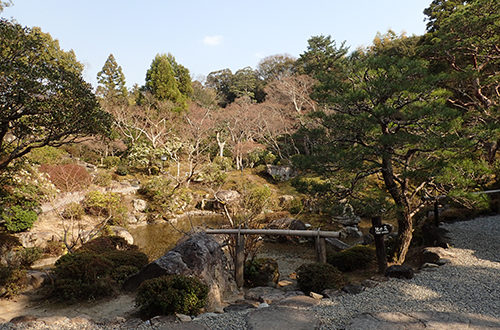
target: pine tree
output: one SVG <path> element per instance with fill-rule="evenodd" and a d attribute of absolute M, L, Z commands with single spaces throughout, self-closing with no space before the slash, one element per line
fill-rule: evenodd
<path fill-rule="evenodd" d="M 126 103 L 127 101 L 128 94 L 127 90 L 125 86 L 125 78 L 120 65 L 119 67 L 113 55 L 114 54 L 110 54 L 107 59 L 101 71 L 97 75 L 98 82 L 99 86 L 97 87 L 96 94 L 107 102 L 114 103 Z"/>

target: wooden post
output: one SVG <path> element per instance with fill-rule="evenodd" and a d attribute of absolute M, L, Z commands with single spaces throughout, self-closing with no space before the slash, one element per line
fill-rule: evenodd
<path fill-rule="evenodd" d="M 434 203 L 434 222 L 436 227 L 439 227 L 439 203 L 437 197 Z"/>
<path fill-rule="evenodd" d="M 244 283 L 244 253 L 245 241 L 244 234 L 239 233 L 236 235 L 236 239 L 235 272 L 235 278 L 238 288 L 242 287 Z"/>
<path fill-rule="evenodd" d="M 379 273 L 384 274 L 387 267 L 387 260 L 385 247 L 384 240 L 384 236 L 382 235 L 378 235 L 373 232 L 374 236 L 376 251 L 377 260 L 378 268 Z M 373 227 L 382 225 L 381 219 L 380 215 L 376 217 L 372 217 L 371 222 L 372 220 L 372 225 Z"/>
<path fill-rule="evenodd" d="M 317 262 L 322 263 L 326 263 L 326 243 L 325 238 L 320 236 L 319 229 L 318 230 L 318 234 L 316 237 L 316 248 Z"/>

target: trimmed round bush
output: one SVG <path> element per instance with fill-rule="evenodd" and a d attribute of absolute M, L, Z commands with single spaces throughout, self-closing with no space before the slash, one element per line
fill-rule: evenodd
<path fill-rule="evenodd" d="M 250 260 L 245 263 L 244 274 L 245 286 L 249 287 L 268 286 L 273 283 L 277 283 L 279 279 L 280 274 L 278 268 L 278 264 L 276 260 L 269 258 L 260 258 L 256 259 Z"/>
<path fill-rule="evenodd" d="M 346 283 L 343 274 L 338 269 L 327 263 L 312 263 L 310 264 L 304 264 L 299 267 L 296 272 L 297 274 L 297 283 L 300 290 L 306 293 L 313 292 L 321 293 L 324 289 L 339 289 Z"/>
<path fill-rule="evenodd" d="M 158 315 L 166 315 L 176 313 L 180 313 L 188 315 L 197 315 L 205 305 L 208 293 L 208 287 L 197 278 L 180 275 L 173 275 L 171 276 L 164 276 L 144 281 L 139 287 L 136 298 L 136 304 L 140 309 L 141 314 L 145 317 L 152 317 Z"/>
<path fill-rule="evenodd" d="M 55 278 L 52 294 L 54 297 L 69 303 L 81 300 L 91 300 L 116 294 L 121 285 L 129 276 L 137 272 L 148 263 L 148 259 L 145 254 L 137 250 L 137 246 L 128 244 L 123 238 L 116 236 L 107 236 L 98 238 L 85 244 L 74 253 L 62 256 L 56 263 L 54 272 Z"/>
<path fill-rule="evenodd" d="M 114 294 L 114 288 L 116 285 L 112 280 L 110 275 L 114 267 L 112 262 L 99 255 L 90 253 L 74 253 L 62 256 L 55 264 L 55 277 L 53 295 L 57 298 L 66 302 L 74 302 L 80 300 L 89 300 L 107 296 Z"/>
<path fill-rule="evenodd" d="M 369 268 L 375 260 L 376 256 L 374 248 L 368 246 L 358 245 L 348 249 L 329 255 L 327 259 L 328 263 L 332 265 L 338 269 L 343 272 L 348 272 L 356 270 Z"/>
<path fill-rule="evenodd" d="M 109 251 L 124 250 L 136 250 L 139 248 L 135 245 L 130 245 L 123 237 L 117 236 L 101 236 L 94 239 L 82 245 L 76 252 L 91 252 L 101 254 Z"/>

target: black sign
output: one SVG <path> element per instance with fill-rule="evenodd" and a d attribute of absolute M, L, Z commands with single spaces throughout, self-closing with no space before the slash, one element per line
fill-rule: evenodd
<path fill-rule="evenodd" d="M 373 226 L 370 230 L 371 233 L 376 236 L 381 235 L 389 234 L 392 230 L 392 225 L 388 224 L 383 224 L 379 226 Z"/>

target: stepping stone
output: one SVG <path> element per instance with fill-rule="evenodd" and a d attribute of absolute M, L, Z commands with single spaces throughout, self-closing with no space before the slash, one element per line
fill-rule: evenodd
<path fill-rule="evenodd" d="M 248 329 L 255 330 L 259 330 L 263 329 L 270 330 L 279 330 L 283 329 L 290 330 L 306 330 L 319 329 L 320 321 L 309 311 L 285 307 L 269 307 L 271 308 L 260 309 L 250 312 L 246 318 Z"/>

